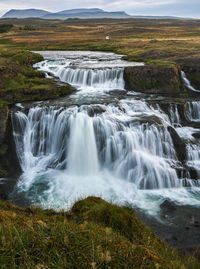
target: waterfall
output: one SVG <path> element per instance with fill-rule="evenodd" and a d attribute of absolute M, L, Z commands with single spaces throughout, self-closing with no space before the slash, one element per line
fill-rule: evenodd
<path fill-rule="evenodd" d="M 176 126 L 180 126 L 181 125 L 181 121 L 178 109 L 177 104 L 170 104 L 169 112 L 172 125 Z"/>
<path fill-rule="evenodd" d="M 34 65 L 34 67 L 46 73 L 46 76 L 49 76 L 49 73 L 55 77 L 59 78 L 60 81 L 70 84 L 79 90 L 90 91 L 101 91 L 124 90 L 125 84 L 123 78 L 124 68 L 127 66 L 143 66 L 145 63 L 133 62 L 128 62 L 121 59 L 123 55 L 117 55 L 112 53 L 94 52 L 79 52 L 81 51 L 73 52 L 62 52 L 54 51 L 48 52 L 40 52 L 46 59 L 43 61 Z"/>
<path fill-rule="evenodd" d="M 37 199 L 41 201 L 46 198 L 49 204 L 51 199 L 55 202 L 55 195 L 59 198 L 58 192 L 64 191 L 62 200 L 68 200 L 74 189 L 78 178 L 79 182 L 79 187 L 89 184 L 90 194 L 94 194 L 96 190 L 90 181 L 96 178 L 107 185 L 110 179 L 114 177 L 116 186 L 105 187 L 107 192 L 110 189 L 109 193 L 116 192 L 117 181 L 124 182 L 119 184 L 132 184 L 132 189 L 158 189 L 180 187 L 181 183 L 177 177 L 176 168 L 179 166 L 172 139 L 166 125 L 161 125 L 145 123 L 139 124 L 134 122 L 135 118 L 145 116 L 150 113 L 156 117 L 161 117 L 155 109 L 153 109 L 145 103 L 141 102 L 146 113 L 142 110 L 142 106 L 135 107 L 133 102 L 128 102 L 122 101 L 118 106 L 114 105 L 105 106 L 103 105 L 74 107 L 68 108 L 42 107 L 35 107 L 30 109 L 27 115 L 21 112 L 17 112 L 13 114 L 13 125 L 15 142 L 23 173 L 18 186 L 19 190 L 24 191 L 33 198 L 33 192 L 42 193 L 37 195 Z M 58 183 L 62 177 L 62 181 L 58 188 Z M 51 188 L 56 188 L 56 191 L 50 191 Z M 102 191 L 102 184 L 98 191 Z M 41 180 L 43 185 L 41 190 Z M 94 112 L 91 117 L 91 111 Z"/>
<path fill-rule="evenodd" d="M 18 111 L 13 111 L 12 116 L 13 133 L 15 141 L 17 153 L 23 173 L 20 177 L 17 186 L 9 198 L 16 201 L 22 197 L 32 204 L 42 206 L 43 208 L 66 209 L 70 208 L 77 199 L 93 196 L 98 196 L 115 203 L 135 206 L 156 213 L 164 199 L 170 199 L 179 203 L 195 205 L 199 204 L 199 199 L 194 197 L 195 190 L 193 188 L 200 186 L 200 179 L 194 180 L 189 170 L 194 169 L 200 178 L 200 147 L 199 139 L 194 137 L 194 132 L 198 133 L 198 129 L 185 126 L 181 126 L 181 119 L 177 105 L 164 106 L 140 99 L 128 96 L 125 100 L 120 100 L 107 93 L 112 103 L 100 104 L 81 105 L 77 107 L 78 102 L 69 107 L 64 103 L 60 106 L 48 106 L 36 105 L 27 111 L 22 107 L 17 107 Z M 103 52 L 98 60 L 96 54 L 83 53 L 80 59 L 80 51 L 78 55 L 68 53 L 62 58 L 59 52 L 56 59 L 49 59 L 39 63 L 36 67 L 57 77 L 62 81 L 70 84 L 78 88 L 80 94 L 75 94 L 79 98 L 88 98 L 88 92 L 84 96 L 84 91 L 106 91 L 124 89 L 124 82 L 123 77 L 124 67 L 128 64 L 112 54 L 108 60 Z M 200 120 L 199 107 L 200 102 L 188 102 L 186 110 L 187 119 L 194 122 Z M 186 146 L 186 160 L 181 158 L 175 150 L 181 148 L 181 143 Z"/>
<path fill-rule="evenodd" d="M 63 82 L 65 82 L 82 89 L 87 89 L 88 87 L 92 87 L 96 90 L 97 88 L 104 89 L 108 91 L 110 90 L 119 89 L 123 90 L 124 88 L 123 71 L 125 70 L 122 68 L 116 68 L 94 69 L 81 69 L 65 68 L 61 68 L 54 74 Z"/>
<path fill-rule="evenodd" d="M 200 101 L 192 101 L 194 102 L 189 102 L 187 103 L 186 112 L 185 111 L 186 116 L 189 121 L 200 122 Z"/>
<path fill-rule="evenodd" d="M 194 88 L 191 84 L 191 83 L 186 76 L 185 72 L 183 71 L 181 71 L 181 76 L 186 87 L 190 90 L 196 92 L 200 92 L 200 91 Z"/>
<path fill-rule="evenodd" d="M 98 161 L 97 150 L 94 131 L 92 119 L 85 113 L 81 112 L 77 113 L 76 111 L 75 115 L 70 115 L 70 129 L 69 146 L 68 157 L 67 155 L 68 163 L 68 167 L 69 173 L 78 175 L 82 176 L 87 175 L 95 175 L 98 171 Z"/>

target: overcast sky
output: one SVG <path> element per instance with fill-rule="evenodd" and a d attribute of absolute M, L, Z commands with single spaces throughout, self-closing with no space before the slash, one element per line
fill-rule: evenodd
<path fill-rule="evenodd" d="M 200 18 L 200 0 L 95 0 L 97 1 L 89 0 L 65 0 L 61 1 L 55 0 L 0 0 L 0 16 L 10 9 L 15 9 L 36 8 L 43 9 L 54 12 L 66 9 L 79 8 L 91 8 L 95 7 L 97 8 L 101 8 L 108 11 L 116 11 L 121 10 L 125 11 L 129 14 L 134 15 L 167 15 L 185 17 L 193 17 Z"/>

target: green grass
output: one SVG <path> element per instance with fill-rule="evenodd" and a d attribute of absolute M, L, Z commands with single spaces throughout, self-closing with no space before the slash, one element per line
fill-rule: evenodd
<path fill-rule="evenodd" d="M 0 106 L 16 103 L 17 102 L 41 100 L 56 98 L 60 96 L 66 95 L 72 92 L 72 88 L 68 85 L 62 86 L 57 85 L 57 82 L 51 79 L 46 79 L 44 73 L 37 71 L 32 68 L 33 64 L 39 62 L 43 60 L 43 58 L 40 54 L 33 53 L 26 49 L 17 46 L 5 44 L 4 45 L 0 44 L 0 83 L 1 87 L 0 94 Z"/>
<path fill-rule="evenodd" d="M 116 206 L 108 203 L 99 198 L 91 197 L 76 203 L 73 207 L 71 211 L 57 213 L 52 210 L 43 210 L 38 208 L 24 209 L 15 206 L 5 202 L 0 202 L 0 260 L 1 268 L 90 268 L 136 268 L 155 268 L 176 269 L 185 268 L 192 269 L 199 268 L 199 264 L 195 258 L 189 257 L 182 257 L 176 250 L 169 248 L 169 246 L 152 233 L 142 222 L 137 219 L 133 211 L 129 208 Z"/>

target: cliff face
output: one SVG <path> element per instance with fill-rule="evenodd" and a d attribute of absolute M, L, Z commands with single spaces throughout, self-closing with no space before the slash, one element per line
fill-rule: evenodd
<path fill-rule="evenodd" d="M 12 125 L 9 111 L 8 106 L 2 106 L 4 107 L 0 107 L 0 178 L 9 177 L 15 176 L 21 173 L 21 170 L 16 152 L 14 138 L 13 140 L 12 128 L 11 124 Z M 1 194 L 2 185 L 1 183 L 0 192 L 0 197 L 2 197 Z"/>
<path fill-rule="evenodd" d="M 181 92 L 182 88 L 182 82 L 180 77 L 180 73 L 178 67 L 159 66 L 155 65 L 146 65 L 148 66 L 143 66 L 129 67 L 125 68 L 124 76 L 126 89 L 130 91 L 142 92 L 150 94 L 176 94 Z"/>
<path fill-rule="evenodd" d="M 5 136 L 7 124 L 9 109 L 8 111 L 8 106 L 2 106 L 4 107 L 0 107 L 0 143 L 1 145 L 3 141 Z"/>

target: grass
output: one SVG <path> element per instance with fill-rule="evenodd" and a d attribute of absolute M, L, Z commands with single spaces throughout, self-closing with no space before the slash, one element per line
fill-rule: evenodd
<path fill-rule="evenodd" d="M 200 56 L 200 29 L 198 20 L 157 20 L 131 19 L 117 20 L 113 19 L 81 20 L 77 19 L 61 21 L 57 20 L 23 19 L 0 19 L 0 25 L 14 25 L 9 32 L 0 34 L 0 84 L 2 89 L 0 93 L 1 100 L 11 103 L 20 102 L 31 100 L 40 100 L 53 98 L 72 92 L 70 88 L 62 88 L 55 92 L 56 85 L 55 81 L 49 80 L 44 78 L 42 73 L 33 70 L 32 65 L 42 60 L 42 56 L 32 53 L 31 50 L 81 50 L 108 51 L 126 55 L 126 60 L 133 61 L 143 61 L 148 64 L 171 67 L 175 67 L 177 58 L 181 57 Z M 106 35 L 110 35 L 110 40 L 105 40 Z M 144 85 L 145 89 L 149 85 Z"/>
<path fill-rule="evenodd" d="M 165 59 L 165 61 L 178 56 L 199 55 L 200 43 L 200 29 L 198 20 L 169 20 L 131 19 L 117 20 L 113 19 L 69 20 L 64 21 L 54 20 L 48 20 L 29 19 L 19 20 L 11 19 L 6 22 L 16 25 L 13 31 L 2 35 L 2 38 L 9 39 L 16 44 L 23 44 L 23 46 L 36 50 L 50 50 L 57 49 L 66 50 L 70 49 L 111 51 L 124 54 L 133 59 L 140 59 L 147 60 L 140 56 L 145 52 L 155 50 L 160 50 L 172 55 L 168 56 L 160 55 L 159 60 Z M 108 34 L 112 39 L 106 41 L 105 38 Z M 22 27 L 26 28 L 26 31 L 21 30 Z M 3 24 L 6 21 L 1 20 Z"/>
<path fill-rule="evenodd" d="M 193 257 L 182 257 L 176 250 L 169 248 L 167 244 L 161 240 L 151 232 L 149 228 L 136 218 L 134 213 L 131 208 L 121 207 L 107 203 L 99 198 L 89 197 L 87 199 L 77 202 L 69 212 L 62 212 L 58 213 L 51 210 L 43 210 L 38 208 L 24 209 L 15 206 L 6 202 L 0 202 L 0 260 L 1 268 L 117 268 L 166 268 L 172 269 L 189 268 L 187 269 L 199 268 L 198 262 Z"/>
<path fill-rule="evenodd" d="M 13 43 L 7 43 L 5 44 L 0 44 L 0 83 L 1 87 L 0 96 L 0 106 L 2 106 L 19 102 L 35 100 L 43 100 L 47 99 L 56 98 L 60 96 L 66 95 L 72 92 L 72 88 L 68 85 L 64 86 L 58 86 L 55 80 L 50 79 L 46 79 L 44 73 L 34 70 L 32 66 L 35 63 L 43 60 L 43 58 L 40 54 L 33 53 L 26 49 L 12 44 Z"/>

